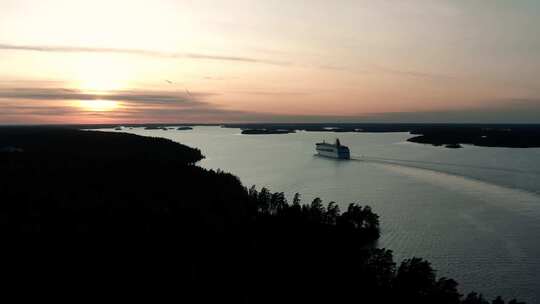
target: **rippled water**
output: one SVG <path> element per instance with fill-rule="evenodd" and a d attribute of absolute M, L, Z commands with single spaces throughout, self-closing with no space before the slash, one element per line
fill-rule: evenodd
<path fill-rule="evenodd" d="M 200 162 L 200 166 L 228 171 L 238 176 L 245 185 L 267 186 L 274 191 L 284 191 L 290 199 L 295 192 L 300 192 L 306 202 L 318 196 L 327 201 L 335 199 L 343 210 L 351 201 L 370 205 L 380 215 L 383 229 L 380 246 L 392 249 L 398 260 L 413 256 L 425 257 L 432 262 L 439 275 L 451 277 L 460 282 L 462 292 L 476 290 L 490 297 L 497 294 L 537 303 L 540 299 L 540 149 L 487 148 L 468 146 L 462 149 L 449 149 L 405 142 L 410 135 L 406 133 L 353 133 L 305 132 L 283 135 L 240 135 L 240 130 L 215 127 L 195 127 L 193 131 L 131 129 L 123 131 L 143 135 L 165 137 L 201 149 L 207 158 Z M 338 136 L 350 149 L 357 161 L 338 161 L 314 156 L 314 144 L 323 139 L 331 142 Z"/>

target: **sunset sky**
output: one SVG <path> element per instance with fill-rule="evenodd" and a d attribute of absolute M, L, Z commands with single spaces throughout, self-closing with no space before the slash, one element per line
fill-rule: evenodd
<path fill-rule="evenodd" d="M 325 122 L 329 121 L 372 122 L 540 122 L 540 0 L 463 0 L 445 1 L 423 0 L 352 0 L 224 1 L 50 0 L 0 0 L 0 124 L 45 123 L 236 122 Z"/>

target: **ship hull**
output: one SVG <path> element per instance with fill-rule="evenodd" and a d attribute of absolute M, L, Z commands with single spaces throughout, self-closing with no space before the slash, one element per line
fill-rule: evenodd
<path fill-rule="evenodd" d="M 317 150 L 317 155 L 319 156 L 337 159 L 343 159 L 347 160 L 350 159 L 350 153 L 348 149 L 341 149 L 325 147 L 317 147 L 316 152 Z"/>

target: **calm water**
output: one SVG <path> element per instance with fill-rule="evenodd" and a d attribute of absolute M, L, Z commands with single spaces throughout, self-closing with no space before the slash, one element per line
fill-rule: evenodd
<path fill-rule="evenodd" d="M 539 303 L 540 296 L 540 149 L 485 148 L 468 146 L 462 149 L 449 149 L 405 142 L 410 135 L 406 133 L 357 133 L 303 132 L 285 135 L 240 135 L 240 130 L 215 127 L 196 127 L 191 131 L 134 129 L 125 131 L 141 135 L 164 137 L 201 149 L 207 158 L 199 163 L 204 167 L 228 171 L 238 176 L 245 185 L 267 186 L 274 191 L 284 191 L 290 199 L 295 192 L 301 192 L 306 203 L 318 196 L 327 201 L 335 199 L 343 210 L 351 201 L 370 205 L 380 215 L 383 229 L 380 246 L 392 249 L 397 260 L 414 256 L 424 257 L 431 261 L 440 276 L 452 277 L 460 283 L 462 293 L 473 289 L 490 297 L 499 294 L 505 297 L 517 297 L 530 303 Z M 314 144 L 323 139 L 331 141 L 337 137 L 351 148 L 351 153 L 363 161 L 337 161 L 314 156 Z"/>

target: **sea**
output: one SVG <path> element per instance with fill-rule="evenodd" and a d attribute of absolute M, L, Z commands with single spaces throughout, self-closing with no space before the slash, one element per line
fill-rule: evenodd
<path fill-rule="evenodd" d="M 516 297 L 528 303 L 540 303 L 540 148 L 496 148 L 464 145 L 460 150 L 406 142 L 410 133 L 345 133 L 300 131 L 292 134 L 268 135 L 242 135 L 240 129 L 215 126 L 196 126 L 191 130 L 146 130 L 142 128 L 125 128 L 121 131 L 145 136 L 162 137 L 199 149 L 207 157 L 197 164 L 207 169 L 219 169 L 235 174 L 245 186 L 266 187 L 275 192 L 284 192 L 290 200 L 296 192 L 301 194 L 304 203 L 309 203 L 317 196 L 326 202 L 335 201 L 344 211 L 351 202 L 370 206 L 380 217 L 383 232 L 377 246 L 391 249 L 397 262 L 407 258 L 421 257 L 430 261 L 438 276 L 452 278 L 459 282 L 460 292 L 464 294 L 474 290 L 491 299 L 499 294 L 507 299 Z M 339 137 L 341 143 L 350 147 L 353 160 L 342 161 L 315 156 L 315 143 L 325 140 L 331 142 Z"/>

